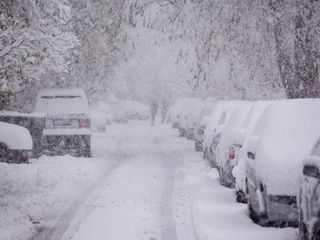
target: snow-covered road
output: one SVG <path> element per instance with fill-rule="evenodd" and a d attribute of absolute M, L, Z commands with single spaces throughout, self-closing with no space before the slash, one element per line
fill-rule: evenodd
<path fill-rule="evenodd" d="M 126 126 L 119 126 L 110 130 L 105 135 L 95 136 L 100 139 L 95 144 L 99 148 L 94 152 L 99 155 L 105 153 L 108 157 L 108 149 L 115 149 L 121 157 L 121 163 L 101 182 L 101 186 L 88 198 L 72 222 L 63 239 L 72 239 L 76 240 L 93 239 L 141 240 L 160 239 L 177 240 L 179 235 L 184 235 L 181 239 L 190 240 L 195 239 L 191 217 L 191 198 L 180 198 L 177 204 L 183 207 L 189 216 L 175 214 L 173 201 L 176 173 L 178 169 L 182 167 L 187 155 L 195 156 L 194 160 L 199 161 L 197 154 L 193 153 L 191 148 L 181 139 L 177 139 L 176 134 L 165 126 L 154 128 L 136 123 Z M 112 143 L 117 141 L 117 147 Z M 184 192 L 179 194 L 183 196 Z"/>
<path fill-rule="evenodd" d="M 152 127 L 142 122 L 134 122 L 127 125 L 113 125 L 107 128 L 107 132 L 102 134 L 94 134 L 92 142 L 94 158 L 46 157 L 34 161 L 28 165 L 21 165 L 17 168 L 11 165 L 0 165 L 0 171 L 12 173 L 0 176 L 1 189 L 0 194 L 5 197 L 0 202 L 0 211 L 3 217 L 0 221 L 0 239 L 65 240 L 69 239 L 78 240 L 174 240 L 257 239 L 291 240 L 296 238 L 296 229 L 279 229 L 259 227 L 248 218 L 244 205 L 235 202 L 233 191 L 219 185 L 217 173 L 209 168 L 202 159 L 201 154 L 193 151 L 193 142 L 178 137 L 178 133 L 167 126 L 163 125 Z M 21 198 L 26 195 L 25 191 L 28 191 L 26 202 L 21 202 Z M 21 174 L 19 179 L 8 176 Z M 29 190 L 22 191 L 22 185 Z M 28 181 L 23 183 L 24 175 Z M 30 239 L 27 234 L 34 234 Z"/>

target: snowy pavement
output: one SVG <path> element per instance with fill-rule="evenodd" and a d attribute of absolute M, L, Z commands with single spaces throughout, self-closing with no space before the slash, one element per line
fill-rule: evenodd
<path fill-rule="evenodd" d="M 232 190 L 220 186 L 215 170 L 210 170 L 199 154 L 193 151 L 193 142 L 178 137 L 178 133 L 166 125 L 152 127 L 146 124 L 136 122 L 126 125 L 111 125 L 105 134 L 94 134 L 92 142 L 94 159 L 64 157 L 43 157 L 27 165 L 14 165 L 0 164 L 0 212 L 2 217 L 0 221 L 0 239 L 67 240 L 98 240 L 102 239 L 119 240 L 176 240 L 247 239 L 265 239 L 284 240 L 295 239 L 297 230 L 290 228 L 283 229 L 263 228 L 256 225 L 248 218 L 244 205 L 236 203 Z"/>

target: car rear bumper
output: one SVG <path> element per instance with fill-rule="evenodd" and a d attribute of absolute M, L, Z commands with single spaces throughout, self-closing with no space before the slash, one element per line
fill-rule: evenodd
<path fill-rule="evenodd" d="M 91 155 L 91 135 L 45 135 L 43 139 L 43 154 L 50 155 L 50 156 L 55 155 L 63 155 L 68 154 L 72 156 L 79 157 L 81 156 L 86 157 L 90 157 Z"/>

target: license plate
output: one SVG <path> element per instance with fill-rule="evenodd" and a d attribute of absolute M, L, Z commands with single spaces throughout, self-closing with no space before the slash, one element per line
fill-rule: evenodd
<path fill-rule="evenodd" d="M 55 120 L 53 121 L 54 125 L 65 126 L 67 126 L 71 124 L 71 121 L 68 119 L 58 119 L 60 120 Z"/>

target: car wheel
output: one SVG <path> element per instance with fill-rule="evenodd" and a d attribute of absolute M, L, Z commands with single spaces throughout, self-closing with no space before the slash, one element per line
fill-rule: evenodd
<path fill-rule="evenodd" d="M 245 203 L 243 204 L 247 203 L 247 197 L 245 193 L 241 190 L 236 190 L 236 201 L 240 203 Z"/>
<path fill-rule="evenodd" d="M 247 198 L 248 204 L 247 206 L 248 210 L 248 214 L 250 218 L 251 218 L 253 222 L 258 224 L 262 226 L 266 226 L 267 227 L 273 225 L 268 219 L 267 215 L 265 214 L 262 215 L 256 212 L 253 208 L 251 204 L 250 197 L 249 195 Z"/>

